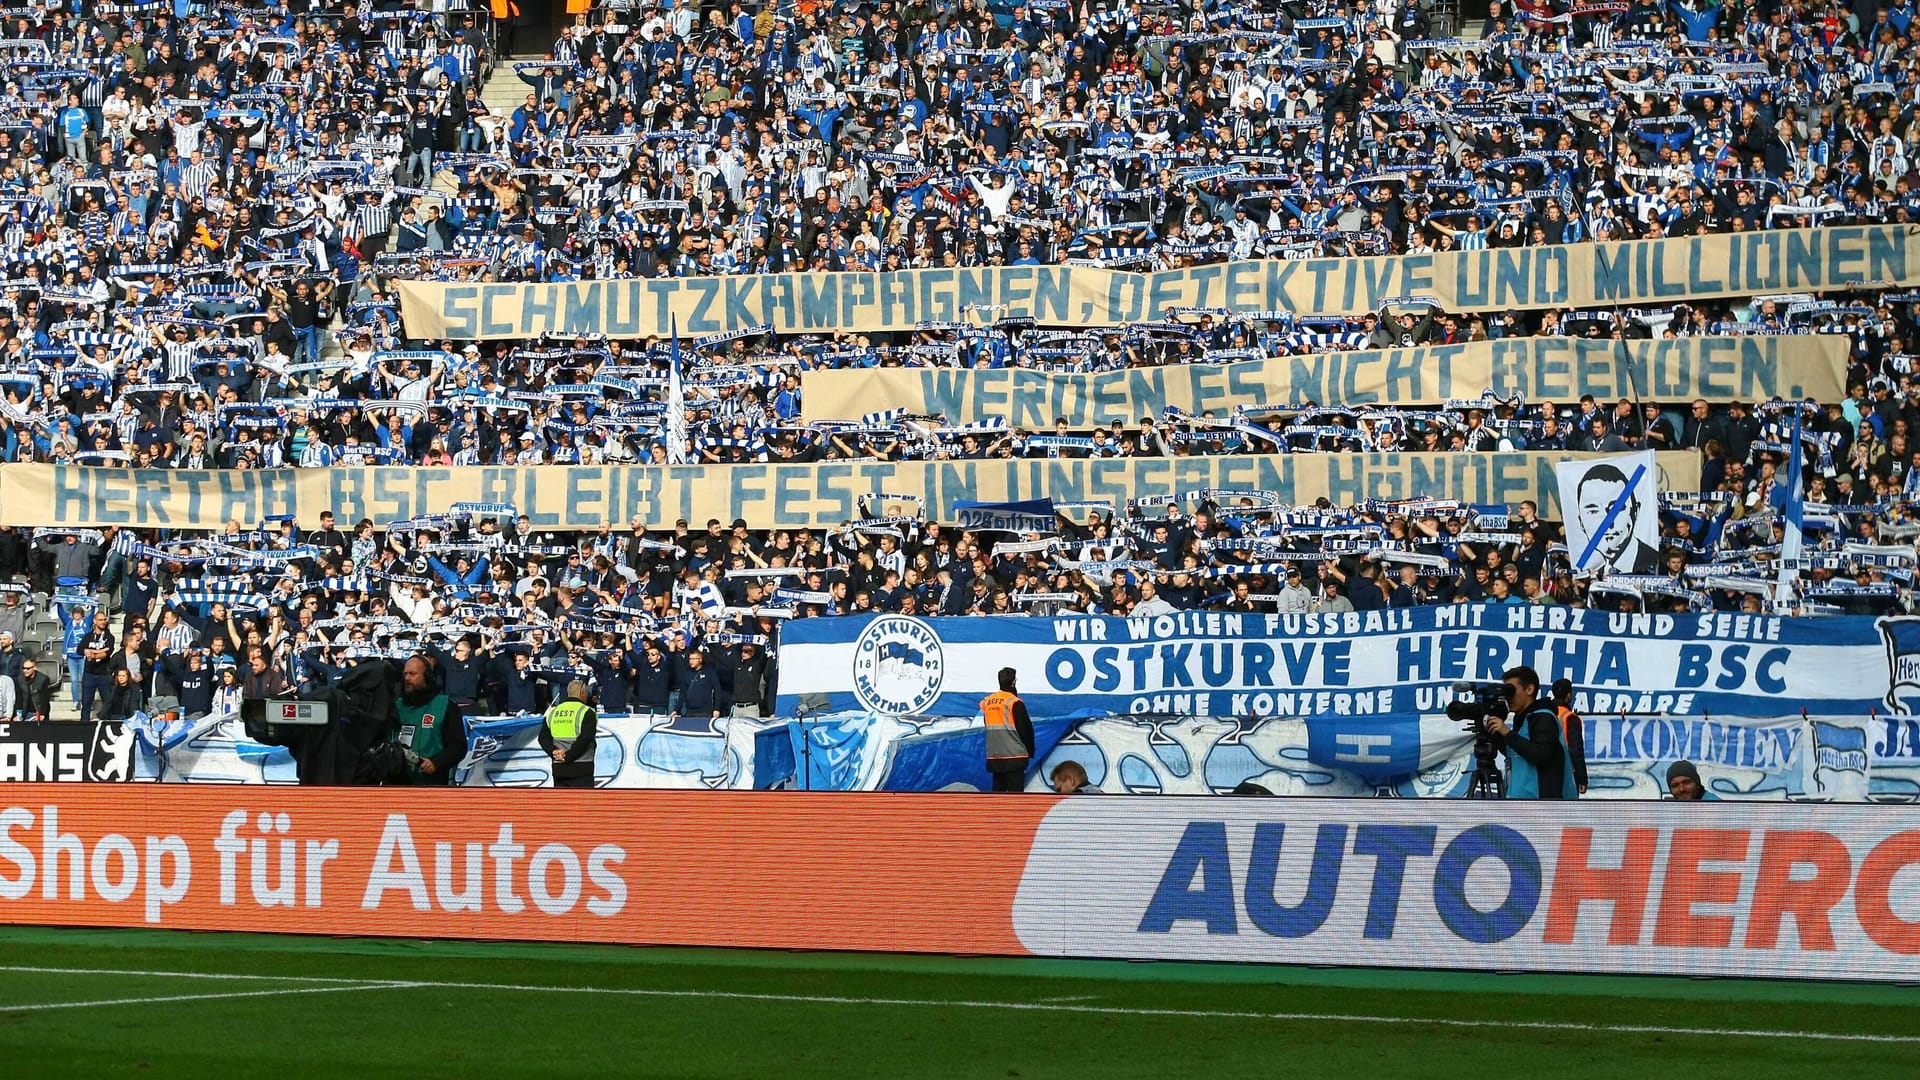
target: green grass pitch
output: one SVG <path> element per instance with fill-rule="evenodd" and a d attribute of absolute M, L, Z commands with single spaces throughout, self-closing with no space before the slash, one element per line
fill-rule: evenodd
<path fill-rule="evenodd" d="M 1317 1080 L 1470 1077 L 1904 1078 L 1920 1077 L 1920 989 L 1824 983 L 1389 972 L 1163 963 L 987 959 L 309 938 L 172 932 L 0 929 L 0 1077 L 307 1078 L 554 1076 L 685 1077 L 1313 1077 Z"/>

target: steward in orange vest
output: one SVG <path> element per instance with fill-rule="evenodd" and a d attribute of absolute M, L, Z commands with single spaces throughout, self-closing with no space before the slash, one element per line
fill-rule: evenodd
<path fill-rule="evenodd" d="M 999 691 L 984 698 L 980 705 L 986 728 L 986 765 L 993 778 L 993 791 L 998 792 L 1016 792 L 1024 790 L 1027 769 L 1034 750 L 1035 737 L 1027 708 L 1015 691 L 1016 671 L 1009 667 L 998 671 Z"/>

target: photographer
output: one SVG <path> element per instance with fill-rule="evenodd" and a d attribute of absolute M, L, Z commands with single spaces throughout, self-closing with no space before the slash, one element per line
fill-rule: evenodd
<path fill-rule="evenodd" d="M 1508 760 L 1507 799 L 1577 798 L 1560 725 L 1551 705 L 1539 699 L 1539 677 L 1531 667 L 1521 666 L 1507 670 L 1501 679 L 1509 688 L 1510 715 L 1515 719 L 1510 726 L 1506 715 L 1490 715 L 1486 726 L 1496 749 L 1505 752 Z"/>

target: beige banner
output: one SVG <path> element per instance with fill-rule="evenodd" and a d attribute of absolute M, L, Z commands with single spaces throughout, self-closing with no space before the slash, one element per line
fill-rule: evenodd
<path fill-rule="evenodd" d="M 332 509 L 346 528 L 365 518 L 383 525 L 469 501 L 512 504 L 543 529 L 577 530 L 641 520 L 652 526 L 744 519 L 755 528 L 831 527 L 862 517 L 859 500 L 874 493 L 922 497 L 934 519 L 950 519 L 954 502 L 1051 498 L 1059 502 L 1107 500 L 1119 507 L 1133 497 L 1207 488 L 1257 489 L 1298 505 L 1324 497 L 1342 506 L 1370 499 L 1436 498 L 1499 505 L 1533 499 L 1549 517 L 1556 505 L 1554 463 L 1587 455 L 1503 452 L 1438 454 L 1310 454 L 1129 459 L 1040 459 L 893 463 L 869 461 L 711 466 L 368 467 L 364 468 L 192 471 L 33 464 L 0 465 L 0 525 L 220 529 L 233 522 L 250 529 L 269 517 L 292 515 L 305 527 L 316 526 L 320 512 Z M 1662 490 L 1695 490 L 1699 483 L 1699 455 L 1675 451 L 1660 455 Z"/>
<path fill-rule="evenodd" d="M 1428 297 L 1450 312 L 1471 312 L 1672 302 L 1869 284 L 1920 285 L 1920 253 L 1910 242 L 1917 226 L 1882 225 L 1377 257 L 1230 262 L 1141 274 L 1070 265 L 911 270 L 892 273 L 805 273 L 542 283 L 400 282 L 402 313 L 408 334 L 414 338 L 519 339 L 549 334 L 635 338 L 679 333 L 693 337 L 768 327 L 783 333 L 837 333 L 911 330 L 921 323 L 1004 316 L 1030 317 L 1045 325 L 1099 327 L 1162 318 L 1170 309 L 1207 308 L 1244 312 L 1279 311 L 1300 315 L 1360 315 L 1398 298 Z"/>
<path fill-rule="evenodd" d="M 1017 368 L 900 368 L 808 371 L 802 375 L 804 415 L 809 422 L 846 418 L 902 407 L 915 415 L 943 415 L 954 425 L 1004 417 L 1012 427 L 1042 428 L 1063 417 L 1075 430 L 1158 414 L 1164 406 L 1223 415 L 1237 405 L 1257 412 L 1307 402 L 1353 406 L 1421 406 L 1479 397 L 1490 388 L 1503 399 L 1518 394 L 1527 401 L 1571 403 L 1588 392 L 1603 401 L 1640 397 L 1665 403 L 1703 398 L 1713 403 L 1762 401 L 1774 395 L 1832 401 L 1842 399 L 1850 340 L 1846 335 L 1792 335 L 1619 341 L 1566 338 L 1521 338 L 1417 348 L 1337 352 L 1213 365 L 1191 364 L 1080 374 L 1057 374 Z"/>

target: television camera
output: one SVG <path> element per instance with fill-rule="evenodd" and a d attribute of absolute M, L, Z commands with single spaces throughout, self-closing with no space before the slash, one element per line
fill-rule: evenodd
<path fill-rule="evenodd" d="M 1479 683 L 1460 682 L 1452 687 L 1454 699 L 1446 708 L 1446 715 L 1472 733 L 1475 768 L 1466 793 L 1467 798 L 1501 799 L 1505 797 L 1505 778 L 1498 766 L 1498 755 L 1487 722 L 1493 716 L 1505 717 L 1511 710 L 1512 687 L 1503 682 Z"/>

